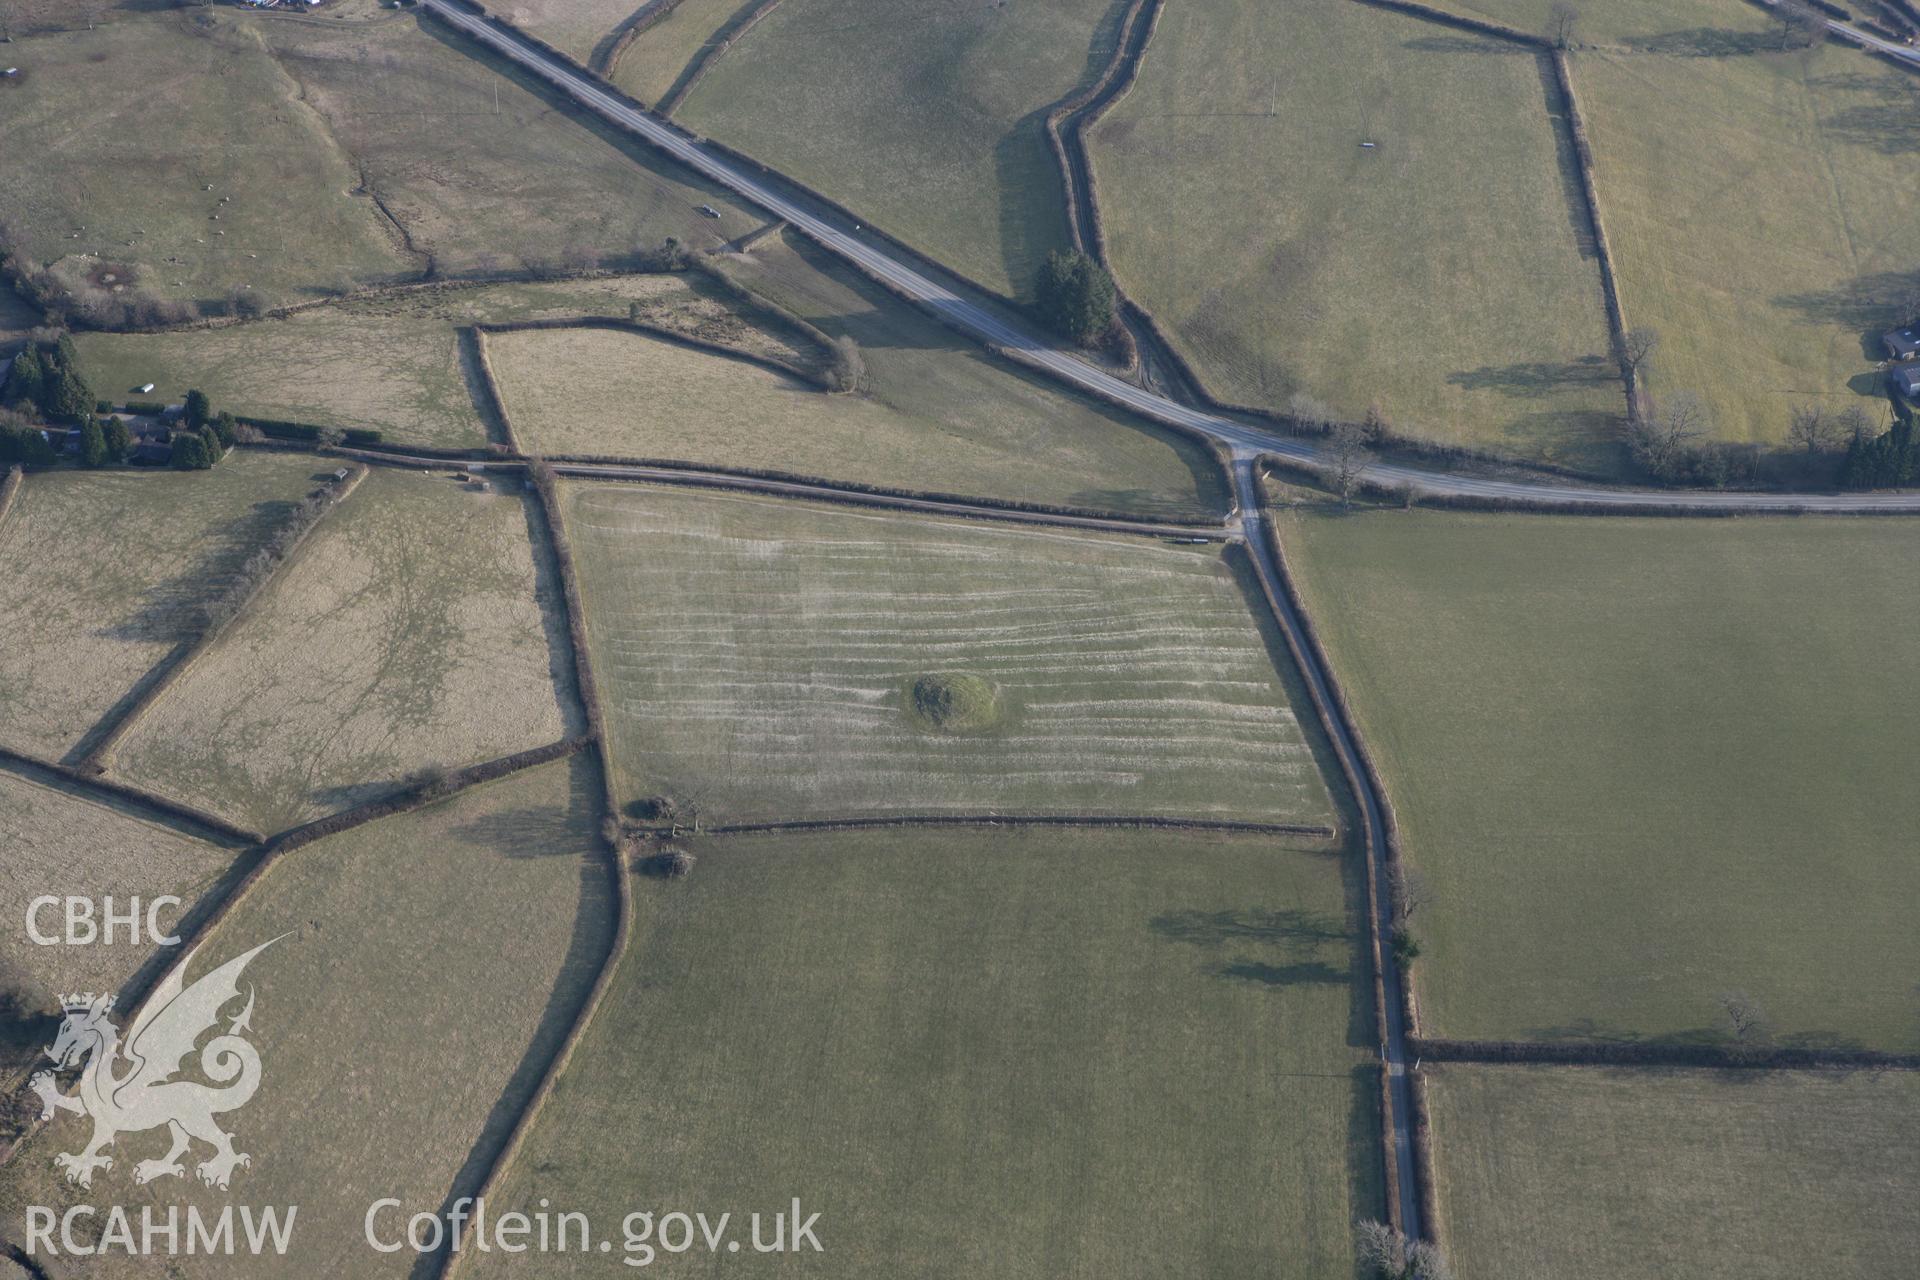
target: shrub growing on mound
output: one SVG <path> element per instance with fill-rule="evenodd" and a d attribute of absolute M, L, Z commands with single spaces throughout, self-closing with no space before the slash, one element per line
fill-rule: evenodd
<path fill-rule="evenodd" d="M 963 673 L 920 675 L 908 687 L 908 709 L 912 718 L 923 727 L 942 732 L 969 732 L 991 728 L 1000 719 L 999 691 L 989 682 L 979 676 Z"/>
<path fill-rule="evenodd" d="M 684 877 L 692 870 L 695 860 L 693 855 L 684 850 L 676 848 L 666 848 L 642 860 L 641 868 L 646 874 L 663 879 L 676 879 Z"/>

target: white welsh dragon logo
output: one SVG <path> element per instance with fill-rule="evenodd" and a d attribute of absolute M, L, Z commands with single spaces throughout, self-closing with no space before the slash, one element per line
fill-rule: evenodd
<path fill-rule="evenodd" d="M 259 1054 L 240 1033 L 249 1030 L 254 998 L 250 987 L 245 1008 L 199 1051 L 199 1068 L 217 1087 L 175 1077 L 205 1031 L 218 1028 L 222 1008 L 239 996 L 239 976 L 270 940 L 185 987 L 185 972 L 197 951 L 172 968 L 127 1031 L 125 1045 L 109 1017 L 113 996 L 63 996 L 64 1021 L 48 1054 L 62 1071 L 86 1063 L 75 1095 L 61 1093 L 52 1071 L 41 1071 L 28 1082 L 43 1104 L 42 1121 L 63 1110 L 91 1117 L 95 1128 L 82 1151 L 54 1157 L 70 1182 L 89 1187 L 95 1170 L 113 1167 L 105 1151 L 121 1135 L 167 1126 L 172 1145 L 164 1157 L 139 1161 L 134 1171 L 138 1184 L 185 1173 L 180 1160 L 196 1138 L 214 1148 L 214 1154 L 197 1166 L 196 1175 L 209 1186 L 225 1190 L 236 1167 L 250 1165 L 251 1157 L 235 1150 L 232 1136 L 217 1126 L 213 1116 L 242 1107 L 256 1092 L 262 1075 Z"/>

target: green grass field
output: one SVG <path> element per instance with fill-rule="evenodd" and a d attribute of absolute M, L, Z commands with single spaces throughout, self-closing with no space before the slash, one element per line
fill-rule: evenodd
<path fill-rule="evenodd" d="M 1829 45 L 1805 54 L 1713 56 L 1621 52 L 1579 56 L 1573 71 L 1595 150 L 1600 201 L 1613 245 L 1627 323 L 1656 327 L 1663 337 L 1648 380 L 1654 395 L 1692 390 L 1705 400 L 1720 438 L 1765 442 L 1783 440 L 1793 406 L 1816 402 L 1835 410 L 1858 403 L 1879 418 L 1886 408 L 1873 367 L 1885 356 L 1878 335 L 1899 320 L 1898 300 L 1917 277 L 1909 247 L 1920 228 L 1920 206 L 1908 197 L 1903 176 L 1920 150 L 1910 78 L 1853 50 Z"/>
<path fill-rule="evenodd" d="M 497 781 L 428 809 L 361 827 L 292 853 L 273 867 L 206 942 L 190 978 L 269 939 L 281 938 L 246 970 L 257 1001 L 250 1038 L 262 1060 L 262 1085 L 248 1106 L 220 1117 L 254 1164 L 235 1173 L 231 1192 L 211 1191 L 188 1176 L 135 1189 L 132 1165 L 166 1150 L 165 1132 L 127 1133 L 89 1192 L 67 1187 L 50 1168 L 53 1153 L 77 1149 L 87 1130 L 76 1116 L 51 1124 L 0 1176 L 0 1231 L 19 1242 L 21 1204 L 125 1203 L 136 1216 L 149 1197 L 215 1215 L 226 1202 L 299 1207 L 292 1247 L 285 1257 L 197 1256 L 189 1260 L 195 1277 L 406 1277 L 417 1260 L 412 1253 L 378 1254 L 364 1243 L 362 1221 L 372 1201 L 399 1196 L 410 1213 L 437 1211 L 457 1181 L 470 1193 L 482 1157 L 497 1147 L 574 1016 L 611 940 L 613 896 L 594 836 L 597 781 L 579 758 Z M 152 1259 L 94 1259 L 88 1275 L 161 1275 Z"/>
<path fill-rule="evenodd" d="M 443 472 L 430 476 L 376 469 L 325 521 L 218 641 L 133 728 L 117 751 L 116 771 L 146 787 L 196 803 L 266 832 L 376 798 L 425 765 L 459 767 L 556 740 L 566 735 L 572 697 L 556 679 L 557 585 L 535 565 L 525 502 L 514 492 L 470 493 Z"/>
<path fill-rule="evenodd" d="M 732 1210 L 742 1238 L 750 1211 L 819 1210 L 822 1252 L 789 1256 L 780 1273 L 816 1276 L 1254 1276 L 1324 1280 L 1351 1274 L 1351 1221 L 1381 1213 L 1375 1073 L 1363 1064 L 1371 1032 L 1350 937 L 1353 909 L 1337 860 L 1273 842 L 1139 834 L 1002 831 L 746 838 L 699 842 L 697 867 L 682 881 L 641 880 L 641 926 L 601 1010 L 497 1199 L 497 1212 L 533 1207 L 540 1196 L 614 1227 L 629 1210 Z M 601 1274 L 602 1257 L 476 1256 L 478 1276 Z M 661 1259 L 687 1275 L 742 1272 L 743 1264 L 697 1252 Z"/>
<path fill-rule="evenodd" d="M 562 111 L 521 75 L 476 55 L 479 51 L 444 29 L 409 18 L 371 28 L 339 29 L 261 19 L 283 66 L 402 225 L 444 275 L 598 260 L 615 267 L 672 236 L 695 249 L 712 248 L 753 229 L 761 221 L 638 142 Z M 722 212 L 716 221 L 697 212 L 704 202 Z"/>
<path fill-rule="evenodd" d="M 1525 51 L 1347 0 L 1307 0 L 1279 7 L 1242 0 L 1200 0 L 1168 9 L 1134 89 L 1090 135 L 1114 267 L 1125 289 L 1160 320 L 1217 395 L 1238 403 L 1284 409 L 1295 393 L 1311 394 L 1352 420 L 1377 401 L 1400 433 L 1598 469 L 1616 466 L 1613 426 L 1625 403 L 1609 350 L 1601 287 L 1567 157 L 1548 113 L 1543 64 Z"/>
<path fill-rule="evenodd" d="M 1048 382 L 1022 373 L 814 251 L 777 237 L 724 263 L 737 280 L 837 338 L 850 337 L 859 343 L 868 372 L 863 394 L 901 419 L 919 423 L 918 438 L 885 450 L 865 450 L 855 480 L 885 475 L 887 484 L 1156 515 L 1223 511 L 1227 503 L 1220 466 L 1204 449 L 1120 412 L 1062 392 Z"/>
<path fill-rule="evenodd" d="M 633 40 L 622 53 L 614 69 L 615 83 L 647 104 L 657 103 L 687 71 L 693 59 L 743 7 L 754 0 L 678 0 L 663 18 Z"/>
<path fill-rule="evenodd" d="M 113 896 L 116 910 L 124 912 L 135 895 L 149 904 L 157 895 L 175 895 L 186 905 L 161 913 L 161 924 L 174 924 L 230 865 L 234 854 L 122 809 L 91 801 L 51 779 L 0 772 L 0 844 L 7 852 L 6 873 L 0 876 L 0 915 L 8 924 L 0 939 L 0 967 L 23 975 L 49 1002 L 58 991 L 116 991 L 150 955 L 150 947 L 117 933 L 112 941 L 70 947 L 33 945 L 26 930 L 29 903 L 44 895 Z M 61 934 L 64 928 L 63 907 L 42 908 L 37 923 L 42 933 Z"/>
<path fill-rule="evenodd" d="M 1376 513 L 1290 517 L 1281 525 L 1305 593 L 1373 748 L 1402 823 L 1407 857 L 1431 881 L 1438 900 L 1415 920 L 1425 953 L 1415 969 L 1424 1025 L 1430 1034 L 1473 1038 L 1724 1037 L 1721 995 L 1741 990 L 1761 1005 L 1779 1042 L 1920 1049 L 1920 943 L 1906 907 L 1920 892 L 1920 865 L 1910 855 L 1920 796 L 1911 782 L 1920 692 L 1904 675 L 1903 642 L 1920 627 L 1920 601 L 1909 585 L 1920 529 L 1902 522 L 1796 519 L 1700 521 Z"/>
<path fill-rule="evenodd" d="M 1111 50 L 1122 5 L 1115 0 L 1058 0 L 1045 4 L 953 4 L 940 0 L 786 0 L 719 60 L 677 114 L 689 126 L 741 149 L 831 196 L 928 254 L 1003 294 L 1026 295 L 1047 252 L 1068 244 L 1062 184 L 1041 125 L 1047 108 L 1098 74 Z"/>
<path fill-rule="evenodd" d="M 922 812 L 1083 812 L 1326 821 L 1329 802 L 1242 583 L 1215 548 L 1168 547 L 1145 540 L 898 517 L 781 500 L 630 486 L 574 486 L 567 493 L 567 522 L 581 574 L 592 654 L 608 711 L 617 786 L 624 800 L 667 794 L 698 804 L 712 822 Z M 966 733 L 929 731 L 910 713 L 916 680 L 970 674 L 998 686 L 999 708 L 991 723 Z"/>
<path fill-rule="evenodd" d="M 620 24 L 645 5 L 645 0 L 509 0 L 490 11 L 588 65 L 596 50 Z"/>
<path fill-rule="evenodd" d="M 728 315 L 686 276 L 640 275 L 542 283 L 497 285 L 417 292 L 303 310 L 290 316 L 217 329 L 148 334 L 83 333 L 76 340 L 86 374 L 99 395 L 117 401 L 131 398 L 180 403 L 189 387 L 205 390 L 216 406 L 247 415 L 350 428 L 376 427 L 390 441 L 454 447 L 485 445 L 488 436 L 475 404 L 480 375 L 463 360 L 458 330 L 470 324 L 572 316 L 627 317 L 629 304 L 640 303 L 650 321 L 676 328 L 710 329 Z M 790 355 L 792 350 L 755 330 L 750 342 Z M 149 381 L 157 385 L 150 395 L 134 390 Z"/>
<path fill-rule="evenodd" d="M 1920 1078 L 1908 1073 L 1827 1075 L 1579 1070 L 1449 1065 L 1434 1071 L 1430 1093 L 1443 1228 L 1457 1273 L 1481 1280 L 1616 1280 L 1620 1277 L 1685 1275 L 1703 1280 L 1867 1280 L 1902 1273 L 1920 1245 L 1920 1219 L 1911 1210 L 1920 1197 Z"/>
<path fill-rule="evenodd" d="M 927 414 L 900 409 L 884 396 L 832 395 L 794 377 L 629 332 L 541 330 L 492 335 L 488 354 L 521 447 L 531 452 L 681 459 L 718 465 L 761 467 L 841 480 L 1068 505 L 1093 505 L 1146 514 L 1205 512 L 1196 492 L 1180 483 L 1192 475 L 1173 446 L 1114 422 L 1088 422 L 1071 417 L 1033 425 L 1054 432 L 1058 448 L 1030 439 L 1023 451 L 985 431 L 963 436 Z"/>
<path fill-rule="evenodd" d="M 36 473 L 30 476 L 0 528 L 0 559 L 9 569 L 0 579 L 0 743 L 53 758 L 66 752 L 190 632 L 198 605 L 216 593 L 268 528 L 305 494 L 319 469 L 314 458 L 244 453 L 231 456 L 211 472 Z"/>
<path fill-rule="evenodd" d="M 7 64 L 21 67 L 20 82 L 0 91 L 0 154 L 7 155 L 8 181 L 0 186 L 0 219 L 10 227 L 23 256 L 38 264 L 63 262 L 62 277 L 84 292 L 86 278 L 112 273 L 118 286 L 165 298 L 224 305 L 231 291 L 245 284 L 270 300 L 296 300 L 339 282 L 400 278 L 413 270 L 370 200 L 359 194 L 353 164 L 265 49 L 249 21 L 220 8 L 184 13 L 111 13 L 96 28 L 24 37 L 8 47 Z"/>
<path fill-rule="evenodd" d="M 1604 4 L 1575 5 L 1579 13 L 1574 39 L 1577 44 L 1661 49 L 1736 47 L 1751 34 L 1766 31 L 1770 21 L 1765 13 L 1753 5 L 1716 0 L 1605 0 Z M 1434 7 L 1503 24 L 1529 34 L 1546 34 L 1554 0 L 1430 0 Z"/>

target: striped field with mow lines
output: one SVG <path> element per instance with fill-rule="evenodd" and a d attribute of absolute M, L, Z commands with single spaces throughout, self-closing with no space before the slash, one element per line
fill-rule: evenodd
<path fill-rule="evenodd" d="M 571 486 L 567 505 L 622 800 L 664 795 L 695 803 L 708 822 L 922 813 L 1115 814 L 1287 821 L 1327 820 L 1329 801 L 1241 582 L 1216 547 L 1173 546 L 1140 539 L 909 518 L 749 496 L 696 494 L 657 488 Z M 962 733 L 927 729 L 907 712 L 915 678 L 956 672 L 997 685 L 1001 712 L 990 728 Z"/>

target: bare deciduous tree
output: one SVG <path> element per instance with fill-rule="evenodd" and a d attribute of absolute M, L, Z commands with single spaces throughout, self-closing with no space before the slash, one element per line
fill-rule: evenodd
<path fill-rule="evenodd" d="M 1436 895 L 1426 877 L 1396 861 L 1390 872 L 1390 889 L 1394 914 L 1402 923 L 1410 921 L 1423 909 L 1436 901 Z"/>
<path fill-rule="evenodd" d="M 1356 1228 L 1356 1251 L 1362 1264 L 1370 1269 L 1382 1280 L 1451 1280 L 1451 1270 L 1437 1247 L 1425 1241 L 1410 1240 L 1401 1232 L 1383 1223 L 1367 1219 Z"/>
<path fill-rule="evenodd" d="M 1853 404 L 1844 409 L 1834 420 L 1839 444 L 1843 445 L 1855 439 L 1866 439 L 1877 433 L 1870 414 L 1861 405 Z"/>
<path fill-rule="evenodd" d="M 1788 0 L 1783 0 L 1774 7 L 1774 17 L 1778 25 L 1779 49 L 1810 48 L 1824 38 L 1827 32 L 1825 21 L 1819 13 Z"/>
<path fill-rule="evenodd" d="M 1899 296 L 1895 297 L 1895 320 L 1895 324 L 1920 324 L 1920 276 L 1915 276 L 1899 287 Z"/>
<path fill-rule="evenodd" d="M 1567 50 L 1575 43 L 1578 23 L 1580 15 L 1577 7 L 1559 0 L 1550 7 L 1546 34 L 1554 47 L 1561 50 Z"/>
<path fill-rule="evenodd" d="M 1844 427 L 1838 417 L 1828 415 L 1822 407 L 1814 403 L 1793 407 L 1787 437 L 1789 442 L 1804 449 L 1807 455 L 1814 456 L 1831 450 L 1843 440 Z"/>
<path fill-rule="evenodd" d="M 1630 425 L 1629 443 L 1636 459 L 1655 478 L 1668 482 L 1677 479 L 1684 473 L 1695 442 L 1707 434 L 1709 422 L 1704 405 L 1694 393 L 1682 391 L 1668 397 L 1653 415 L 1639 415 Z"/>
<path fill-rule="evenodd" d="M 345 440 L 345 432 L 340 428 L 332 426 L 323 426 L 318 429 L 315 439 L 317 444 L 323 449 L 338 448 Z"/>
<path fill-rule="evenodd" d="M 1719 996 L 1719 1003 L 1726 1017 L 1735 1040 L 1744 1045 L 1762 1042 L 1766 1037 L 1764 1015 L 1758 1003 L 1742 991 L 1731 991 Z"/>
<path fill-rule="evenodd" d="M 1289 398 L 1287 412 L 1300 430 L 1306 433 L 1320 433 L 1326 431 L 1333 422 L 1333 414 L 1325 403 L 1305 392 L 1296 392 Z"/>
<path fill-rule="evenodd" d="M 1349 503 L 1373 461 L 1373 456 L 1367 445 L 1367 434 L 1363 425 L 1355 423 L 1339 423 L 1332 426 L 1327 433 L 1331 474 L 1334 486 L 1344 505 Z"/>
<path fill-rule="evenodd" d="M 1660 341 L 1658 330 L 1644 326 L 1626 330 L 1615 339 L 1614 346 L 1616 358 L 1630 376 L 1638 378 L 1647 366 Z"/>
<path fill-rule="evenodd" d="M 1366 433 L 1369 444 L 1378 447 L 1386 440 L 1391 430 L 1391 423 L 1382 405 L 1376 400 L 1369 404 L 1362 421 L 1362 425 Z"/>

